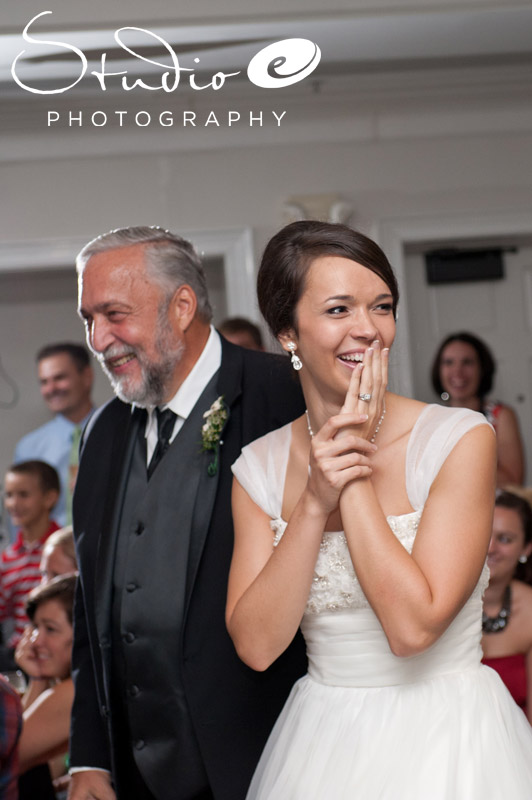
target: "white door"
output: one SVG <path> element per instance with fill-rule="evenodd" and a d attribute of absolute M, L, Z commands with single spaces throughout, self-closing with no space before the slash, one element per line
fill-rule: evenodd
<path fill-rule="evenodd" d="M 497 369 L 492 397 L 512 406 L 518 415 L 526 453 L 527 473 L 527 485 L 532 482 L 532 248 L 530 242 L 512 242 L 518 251 L 504 253 L 505 277 L 500 280 L 430 285 L 426 282 L 424 252 L 439 247 L 464 247 L 493 246 L 493 241 L 482 243 L 476 242 L 441 242 L 408 247 L 405 256 L 405 273 L 409 312 L 407 321 L 412 353 L 414 397 L 429 402 L 438 402 L 431 385 L 430 374 L 433 357 L 442 339 L 451 332 L 470 331 L 487 343 L 496 359 Z"/>

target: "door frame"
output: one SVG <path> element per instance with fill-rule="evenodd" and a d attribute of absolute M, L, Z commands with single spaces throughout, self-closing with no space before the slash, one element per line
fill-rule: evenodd
<path fill-rule="evenodd" d="M 255 272 L 252 233 L 250 228 L 236 228 L 223 230 L 185 231 L 180 235 L 192 242 L 201 256 L 223 258 L 228 316 L 244 315 L 256 321 L 260 320 L 255 294 Z M 21 241 L 0 242 L 0 272 L 21 272 L 61 268 L 73 270 L 76 255 L 88 241 L 88 237 L 69 236 L 51 239 L 37 239 Z"/>
<path fill-rule="evenodd" d="M 371 233 L 386 254 L 396 273 L 401 297 L 399 307 L 397 332 L 394 348 L 394 357 L 391 363 L 391 388 L 397 393 L 412 397 L 414 389 L 413 376 L 412 349 L 407 325 L 400 324 L 402 320 L 408 317 L 409 309 L 406 293 L 406 247 L 420 242 L 441 241 L 447 240 L 454 243 L 457 239 L 506 237 L 511 236 L 519 237 L 532 235 L 532 216 L 529 208 L 526 212 L 521 210 L 509 212 L 506 208 L 504 211 L 469 214 L 463 213 L 451 215 L 443 214 L 432 214 L 420 217 L 393 217 L 380 219 L 375 225 Z"/>

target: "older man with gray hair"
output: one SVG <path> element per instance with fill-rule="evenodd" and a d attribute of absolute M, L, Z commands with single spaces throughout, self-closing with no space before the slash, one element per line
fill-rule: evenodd
<path fill-rule="evenodd" d="M 303 647 L 298 639 L 271 670 L 257 675 L 237 658 L 224 625 L 226 587 L 232 549 L 231 466 L 245 444 L 302 413 L 302 398 L 283 357 L 243 350 L 223 340 L 211 325 L 211 312 L 202 265 L 190 242 L 160 228 L 136 227 L 110 232 L 90 242 L 78 255 L 79 312 L 84 322 L 89 343 L 119 396 L 94 416 L 85 437 L 74 501 L 74 527 L 80 567 L 80 580 L 75 612 L 74 676 L 76 687 L 71 736 L 72 800 L 169 800 L 242 800 L 266 738 L 295 679 L 305 670 Z"/>

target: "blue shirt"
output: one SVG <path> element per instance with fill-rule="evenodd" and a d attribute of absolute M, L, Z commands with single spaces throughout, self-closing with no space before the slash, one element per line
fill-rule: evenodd
<path fill-rule="evenodd" d="M 67 524 L 66 513 L 66 507 L 69 479 L 69 464 L 74 432 L 77 426 L 83 428 L 93 412 L 92 411 L 79 423 L 75 423 L 58 413 L 53 419 L 22 437 L 16 445 L 14 456 L 14 463 L 35 459 L 44 461 L 53 466 L 58 471 L 61 485 L 61 492 L 58 502 L 53 511 L 53 517 L 61 527 Z"/>

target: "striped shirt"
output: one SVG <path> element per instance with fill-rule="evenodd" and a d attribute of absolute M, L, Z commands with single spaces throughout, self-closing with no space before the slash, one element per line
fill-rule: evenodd
<path fill-rule="evenodd" d="M 0 623 L 10 619 L 14 620 L 14 631 L 8 643 L 9 647 L 15 648 L 28 622 L 25 610 L 26 595 L 41 582 L 40 564 L 44 543 L 49 536 L 60 527 L 52 520 L 49 527 L 41 539 L 33 543 L 25 543 L 21 531 L 18 531 L 15 541 L 6 547 L 0 558 Z"/>

